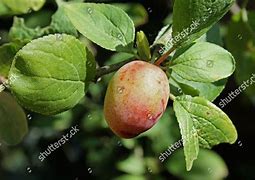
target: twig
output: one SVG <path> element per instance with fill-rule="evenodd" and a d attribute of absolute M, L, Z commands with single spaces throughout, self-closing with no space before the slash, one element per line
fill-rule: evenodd
<path fill-rule="evenodd" d="M 174 45 L 170 50 L 169 50 L 154 63 L 154 64 L 158 66 L 165 61 L 170 54 L 176 49 Z"/>
<path fill-rule="evenodd" d="M 96 82 L 98 78 L 99 78 L 103 76 L 116 71 L 124 65 L 132 61 L 133 61 L 133 59 L 129 59 L 118 63 L 107 66 L 104 66 L 97 69 L 96 76 L 94 80 Z"/>

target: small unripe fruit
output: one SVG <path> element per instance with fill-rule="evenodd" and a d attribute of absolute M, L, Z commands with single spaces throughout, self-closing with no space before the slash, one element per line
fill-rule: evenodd
<path fill-rule="evenodd" d="M 165 73 L 158 67 L 152 64 L 142 61 L 133 61 L 123 66 L 123 67 L 118 70 L 109 83 L 105 98 L 104 107 L 104 114 L 108 124 L 114 133 L 123 138 L 132 138 L 149 129 L 157 122 L 164 112 L 166 108 L 170 92 L 170 89 L 168 79 Z"/>

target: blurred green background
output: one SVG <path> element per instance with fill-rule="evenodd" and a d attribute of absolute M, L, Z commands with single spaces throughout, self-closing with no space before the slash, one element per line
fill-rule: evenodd
<path fill-rule="evenodd" d="M 201 180 L 237 179 L 248 180 L 255 179 L 255 159 L 254 155 L 255 149 L 254 145 L 255 129 L 255 85 L 251 86 L 223 109 L 229 116 L 237 128 L 239 136 L 236 144 L 232 145 L 222 144 L 210 150 L 201 150 L 199 157 L 195 162 L 192 171 L 186 173 L 182 147 L 161 164 L 158 157 L 171 145 L 180 139 L 179 128 L 170 102 L 166 112 L 159 122 L 152 129 L 136 138 L 129 140 L 120 139 L 111 132 L 104 119 L 103 112 L 103 101 L 107 85 L 112 74 L 110 74 L 90 85 L 86 97 L 73 109 L 56 116 L 48 117 L 33 113 L 27 111 L 27 117 L 29 125 L 29 132 L 22 143 L 13 147 L 0 144 L 0 180 L 49 180 L 53 179 L 72 180 L 98 179 L 107 180 L 166 180 L 172 179 Z M 235 56 L 237 63 L 237 69 L 235 75 L 230 78 L 221 96 L 216 99 L 215 104 L 219 103 L 221 98 L 227 97 L 228 93 L 237 88 L 245 80 L 249 79 L 252 73 L 255 73 L 255 0 L 238 1 L 227 15 L 206 34 L 206 40 L 220 45 L 228 50 Z M 143 30 L 152 44 L 159 31 L 165 25 L 171 23 L 171 17 L 173 1 L 168 0 L 114 1 L 90 1 L 94 2 L 122 3 L 117 5 L 128 13 L 135 23 L 137 30 Z M 28 27 L 35 28 L 39 26 L 44 27 L 50 23 L 52 14 L 56 11 L 56 3 L 52 0 L 48 0 L 40 11 L 18 16 L 25 18 L 25 22 Z M 127 54 L 116 54 L 101 48 L 82 37 L 80 39 L 92 50 L 100 66 L 119 62 L 127 57 Z M 81 130 L 65 144 L 53 152 L 42 162 L 38 158 L 39 154 L 47 149 L 48 145 L 57 141 L 75 125 Z M 13 17 L 0 17 L 0 45 L 8 41 L 7 35 L 13 21 Z"/>

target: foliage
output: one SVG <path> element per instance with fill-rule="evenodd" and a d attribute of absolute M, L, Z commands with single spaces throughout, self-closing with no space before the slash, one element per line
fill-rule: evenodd
<path fill-rule="evenodd" d="M 146 23 L 149 15 L 140 3 L 105 3 L 57 0 L 56 4 L 58 8 L 52 16 L 47 26 L 34 28 L 27 25 L 23 16 L 14 16 L 38 11 L 44 6 L 45 0 L 21 1 L 2 0 L 0 4 L 0 16 L 13 17 L 13 24 L 9 31 L 8 42 L 0 44 L 0 79 L 2 83 L 1 88 L 6 90 L 0 93 L 0 139 L 7 144 L 14 145 L 21 143 L 28 130 L 25 111 L 31 112 L 35 119 L 31 126 L 31 135 L 36 126 L 41 128 L 40 132 L 46 136 L 43 127 L 50 127 L 53 134 L 61 130 L 66 130 L 72 123 L 70 119 L 77 120 L 81 125 L 83 130 L 89 136 L 83 136 L 87 140 L 81 142 L 81 147 L 89 149 L 86 161 L 93 166 L 105 161 L 102 165 L 110 168 L 112 164 L 123 174 L 115 179 L 146 179 L 148 166 L 155 176 L 163 170 L 183 179 L 221 179 L 227 176 L 228 172 L 224 162 L 216 153 L 203 148 L 209 149 L 221 143 L 228 143 L 233 144 L 237 139 L 237 131 L 229 117 L 212 102 L 218 97 L 225 87 L 227 80 L 236 70 L 235 77 L 239 84 L 248 79 L 253 71 L 255 62 L 255 33 L 254 12 L 246 11 L 244 7 L 240 12 L 234 14 L 227 26 L 226 42 L 227 50 L 223 48 L 218 21 L 227 13 L 234 2 L 233 0 L 217 0 L 213 1 L 197 0 L 193 1 L 181 0 L 175 1 L 172 14 L 172 22 L 163 27 L 159 32 L 153 43 L 144 31 L 136 31 L 136 27 Z M 111 145 L 116 143 L 116 137 L 110 138 L 109 130 L 104 120 L 102 102 L 104 92 L 112 73 L 127 63 L 137 58 L 160 66 L 167 74 L 171 88 L 171 93 L 170 97 L 173 102 L 173 107 L 169 106 L 164 115 L 155 127 L 137 138 L 130 140 L 120 139 L 120 143 L 129 153 L 112 162 L 107 158 L 114 157 L 114 150 Z M 165 151 L 170 144 L 176 142 L 179 138 L 183 139 L 183 151 L 179 151 L 171 157 L 163 167 L 158 167 L 159 163 L 155 156 Z M 96 60 L 96 45 L 103 49 L 108 50 L 114 54 L 109 60 Z M 143 138 L 153 143 L 149 144 L 151 152 L 145 152 L 141 144 Z M 246 92 L 254 101 L 254 86 Z M 97 172 L 102 176 L 113 178 L 105 172 Z M 214 173 L 208 175 L 207 167 L 213 169 Z M 241 38 L 236 39 L 236 34 L 240 34 Z M 190 27 L 195 21 L 197 26 Z M 102 61 L 108 66 L 101 66 Z M 94 130 L 100 133 L 95 135 Z M 104 148 L 109 145 L 109 149 Z M 42 119 L 46 122 L 41 123 Z"/>

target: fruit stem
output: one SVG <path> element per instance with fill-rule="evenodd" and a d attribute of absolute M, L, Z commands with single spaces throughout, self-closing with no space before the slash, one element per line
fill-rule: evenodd
<path fill-rule="evenodd" d="M 169 96 L 172 101 L 175 101 L 176 97 L 172 94 L 171 95 L 171 92 Z"/>
<path fill-rule="evenodd" d="M 97 68 L 96 77 L 95 75 L 94 82 L 98 81 L 97 80 L 97 79 L 105 75 L 116 71 L 124 65 L 134 60 L 133 58 L 131 59 L 125 60 L 121 62 L 114 64 L 101 67 Z"/>
<path fill-rule="evenodd" d="M 160 57 L 154 64 L 158 66 L 166 60 L 167 58 L 176 48 L 174 45 L 173 47 Z"/>

